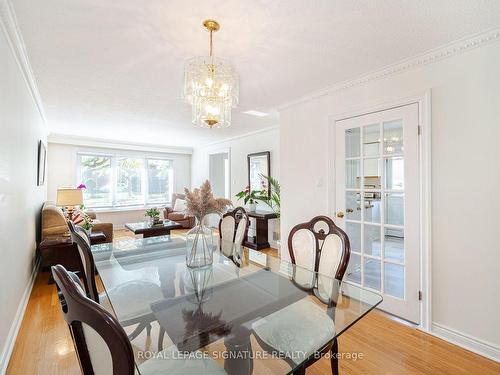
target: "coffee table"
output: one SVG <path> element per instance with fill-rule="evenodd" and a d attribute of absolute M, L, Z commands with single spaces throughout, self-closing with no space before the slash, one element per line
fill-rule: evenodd
<path fill-rule="evenodd" d="M 164 220 L 157 224 L 153 224 L 147 221 L 142 222 L 130 223 L 125 223 L 125 228 L 131 231 L 135 234 L 142 234 L 144 239 L 145 238 L 166 235 L 170 235 L 171 229 L 179 229 L 183 226 L 176 222 L 169 220 Z"/>
<path fill-rule="evenodd" d="M 92 245 L 96 244 L 103 243 L 106 241 L 106 237 L 103 231 L 92 231 L 90 234 L 90 240 Z"/>

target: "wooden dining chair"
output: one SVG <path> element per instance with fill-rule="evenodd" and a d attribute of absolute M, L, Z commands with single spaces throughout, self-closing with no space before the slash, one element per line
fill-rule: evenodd
<path fill-rule="evenodd" d="M 151 323 L 156 320 L 150 308 L 151 302 L 162 300 L 164 297 L 159 285 L 150 281 L 142 280 L 127 281 L 102 293 L 98 293 L 95 277 L 96 269 L 93 255 L 91 249 L 90 242 L 83 230 L 75 226 L 71 227 L 72 223 L 68 222 L 70 229 L 72 239 L 77 245 L 84 273 L 83 276 L 86 293 L 91 299 L 105 307 L 108 311 L 112 311 L 112 304 L 117 306 L 117 312 L 121 325 L 125 327 L 137 325 L 133 332 L 128 336 L 131 341 L 140 334 L 145 328 L 149 337 L 151 330 Z"/>
<path fill-rule="evenodd" d="M 63 315 L 69 327 L 82 373 L 86 375 L 131 375 L 136 374 L 133 351 L 128 337 L 120 324 L 113 315 L 87 296 L 76 275 L 68 272 L 62 265 L 52 266 L 52 274 L 58 289 L 58 294 Z M 201 355 L 193 356 L 183 359 L 175 346 L 172 346 L 137 366 L 141 375 L 170 374 L 225 374 L 224 370 L 218 366 L 216 362 Z"/>
<path fill-rule="evenodd" d="M 332 219 L 326 216 L 316 216 L 308 222 L 299 224 L 292 228 L 288 238 L 288 246 L 291 263 L 313 270 L 318 273 L 333 277 L 338 280 L 342 280 L 347 268 L 350 256 L 350 244 L 349 239 L 346 233 L 334 223 Z"/>
<path fill-rule="evenodd" d="M 336 356 L 338 347 L 336 338 L 330 345 L 331 339 L 335 334 L 334 313 L 336 309 L 332 305 L 332 298 L 335 302 L 337 297 L 331 293 L 339 293 L 337 289 L 339 282 L 343 279 L 350 257 L 350 243 L 347 234 L 334 223 L 328 216 L 318 216 L 305 223 L 299 224 L 292 228 L 288 238 L 288 245 L 291 262 L 300 267 L 294 267 L 292 281 L 302 289 L 307 289 L 326 305 L 326 310 L 310 300 L 303 299 L 254 323 L 252 327 L 256 338 L 260 345 L 267 351 L 275 351 L 285 354 L 286 359 L 293 368 L 304 360 L 287 354 L 299 351 L 306 354 L 305 358 L 309 358 L 295 373 L 305 373 L 305 369 L 314 363 L 325 353 L 331 352 L 331 368 L 333 374 L 338 374 L 338 360 Z M 320 275 L 328 276 L 339 281 L 330 285 L 332 290 L 325 294 L 325 282 L 321 283 L 318 290 L 318 276 L 306 270 L 313 271 Z"/>
<path fill-rule="evenodd" d="M 250 221 L 248 215 L 243 207 L 237 207 L 232 211 L 225 213 L 219 222 L 219 236 L 221 241 L 228 241 L 236 244 L 241 245 L 247 240 L 248 230 L 250 225 Z"/>

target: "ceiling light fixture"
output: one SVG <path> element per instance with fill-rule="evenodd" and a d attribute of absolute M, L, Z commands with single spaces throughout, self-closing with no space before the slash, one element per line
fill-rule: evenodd
<path fill-rule="evenodd" d="M 209 41 L 209 56 L 197 57 L 191 58 L 186 62 L 184 76 L 184 100 L 192 106 L 192 122 L 199 126 L 207 128 L 221 128 L 231 126 L 231 108 L 236 107 L 239 99 L 239 81 L 237 73 L 231 64 L 227 61 L 213 56 L 213 32 L 220 30 L 220 26 L 215 20 L 205 20 L 202 25 L 210 32 Z"/>

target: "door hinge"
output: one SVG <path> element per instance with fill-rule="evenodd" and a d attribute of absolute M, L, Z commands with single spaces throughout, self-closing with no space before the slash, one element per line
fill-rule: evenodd
<path fill-rule="evenodd" d="M 422 128 L 419 124 L 418 129 L 418 135 L 421 135 L 422 131 Z"/>
<path fill-rule="evenodd" d="M 418 294 L 418 298 L 420 302 L 422 299 L 422 291 L 419 291 Z"/>

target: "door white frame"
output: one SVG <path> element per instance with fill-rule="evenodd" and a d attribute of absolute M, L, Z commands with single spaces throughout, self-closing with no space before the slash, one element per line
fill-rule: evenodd
<path fill-rule="evenodd" d="M 420 312 L 421 320 L 418 328 L 426 332 L 430 332 L 432 319 L 431 298 L 431 89 L 424 92 L 388 102 L 364 106 L 350 111 L 329 116 L 328 179 L 327 183 L 328 195 L 328 211 L 331 217 L 335 216 L 336 203 L 335 198 L 336 194 L 335 187 L 335 130 L 336 122 L 350 118 L 399 107 L 410 104 L 418 103 L 419 111 L 419 159 L 420 227 L 420 290 L 422 294 L 422 299 L 420 305 Z"/>

